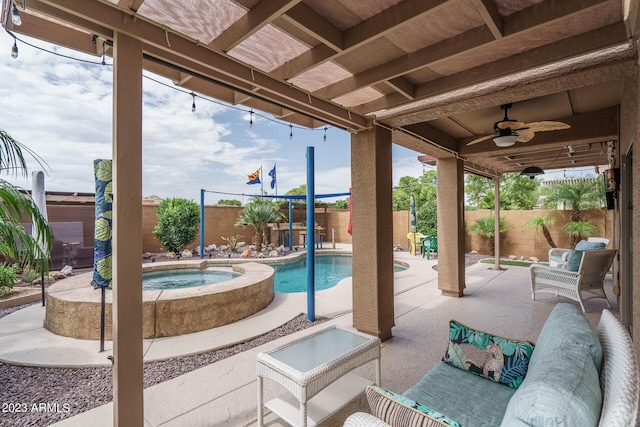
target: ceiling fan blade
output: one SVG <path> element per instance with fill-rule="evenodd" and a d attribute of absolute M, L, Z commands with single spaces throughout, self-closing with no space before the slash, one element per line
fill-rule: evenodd
<path fill-rule="evenodd" d="M 535 132 L 546 131 L 551 131 L 568 129 L 572 126 L 566 123 L 554 121 L 539 121 L 535 122 L 527 123 L 526 126 L 531 129 Z"/>
<path fill-rule="evenodd" d="M 517 131 L 518 137 L 517 142 L 527 142 L 531 140 L 535 136 L 535 132 L 531 128 L 527 128 L 525 129 L 521 129 Z"/>
<path fill-rule="evenodd" d="M 514 131 L 523 127 L 525 127 L 525 123 L 524 122 L 514 121 L 509 120 L 507 121 L 502 121 L 495 123 L 495 128 L 504 130 L 505 129 L 509 128 Z"/>
<path fill-rule="evenodd" d="M 496 136 L 498 135 L 494 134 L 490 134 L 478 138 L 469 142 L 467 145 L 467 146 L 471 145 L 487 140 Z"/>

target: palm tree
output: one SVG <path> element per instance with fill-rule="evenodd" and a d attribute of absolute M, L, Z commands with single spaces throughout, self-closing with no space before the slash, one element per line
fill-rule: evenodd
<path fill-rule="evenodd" d="M 536 231 L 541 230 L 546 240 L 552 249 L 557 247 L 551 236 L 548 228 L 553 226 L 555 224 L 555 220 L 551 214 L 545 216 L 537 215 L 532 216 L 524 225 L 524 231 L 526 231 L 530 228 L 534 228 Z"/>
<path fill-rule="evenodd" d="M 238 220 L 235 225 L 243 228 L 249 226 L 253 227 L 256 233 L 255 236 L 256 251 L 260 253 L 261 247 L 263 230 L 268 223 L 277 222 L 285 217 L 279 211 L 276 205 L 269 201 L 257 197 L 246 205 L 240 214 Z"/>
<path fill-rule="evenodd" d="M 601 207 L 602 199 L 600 185 L 600 181 L 593 179 L 584 179 L 571 182 L 565 182 L 559 183 L 551 187 L 548 194 L 543 203 L 543 207 L 549 209 L 556 209 L 558 203 L 571 204 L 571 222 L 578 223 L 583 221 L 581 211 L 587 209 L 596 209 Z M 571 247 L 574 247 L 581 236 L 572 233 Z"/>
<path fill-rule="evenodd" d="M 493 215 L 490 215 L 480 218 L 470 227 L 470 231 L 488 238 L 491 251 L 492 255 L 495 247 L 495 220 Z M 499 217 L 499 233 L 503 233 L 509 230 L 511 227 L 506 224 L 504 217 Z"/>
<path fill-rule="evenodd" d="M 33 201 L 19 188 L 0 178 L 0 254 L 7 259 L 18 262 L 21 266 L 44 272 L 48 271 L 49 262 L 48 257 L 52 246 L 53 236 L 50 228 Z M 29 176 L 23 151 L 34 157 L 39 164 L 43 165 L 43 160 L 32 151 L 9 135 L 6 131 L 0 129 L 0 172 L 17 175 L 20 171 L 25 178 Z M 40 244 L 25 229 L 23 225 L 23 217 L 31 217 L 37 234 L 42 240 Z"/>
<path fill-rule="evenodd" d="M 597 226 L 587 221 L 573 221 L 567 223 L 563 226 L 563 230 L 577 242 L 579 240 L 583 238 L 587 238 L 591 236 L 595 236 L 599 234 L 599 230 Z M 576 246 L 573 244 L 572 248 Z"/>

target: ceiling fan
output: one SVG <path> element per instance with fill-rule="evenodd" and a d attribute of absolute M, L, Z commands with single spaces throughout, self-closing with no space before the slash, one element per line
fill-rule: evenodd
<path fill-rule="evenodd" d="M 570 128 L 570 124 L 554 121 L 542 121 L 526 123 L 514 120 L 508 118 L 508 111 L 512 106 L 512 104 L 503 104 L 500 108 L 505 111 L 503 120 L 494 123 L 494 133 L 480 137 L 466 144 L 471 145 L 493 138 L 497 146 L 502 147 L 507 147 L 512 145 L 516 142 L 528 142 L 535 136 L 535 132 L 561 130 Z"/>

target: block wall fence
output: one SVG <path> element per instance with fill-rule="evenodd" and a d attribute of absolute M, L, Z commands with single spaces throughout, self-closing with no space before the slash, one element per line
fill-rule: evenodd
<path fill-rule="evenodd" d="M 547 259 L 549 246 L 541 232 L 533 230 L 524 231 L 524 225 L 532 215 L 545 215 L 551 212 L 546 210 L 514 211 L 510 210 L 500 212 L 510 229 L 501 236 L 500 249 L 502 257 L 511 255 Z M 205 207 L 205 245 L 213 244 L 220 245 L 225 244 L 223 237 L 238 235 L 244 242 L 250 242 L 255 232 L 250 227 L 243 229 L 234 225 L 243 207 L 210 205 Z M 82 221 L 85 245 L 93 245 L 93 226 L 94 206 L 89 204 L 77 205 L 48 204 L 49 222 Z M 320 226 L 325 227 L 324 247 L 330 247 L 334 231 L 336 243 L 352 243 L 351 237 L 348 233 L 349 210 L 326 210 L 322 208 L 316 208 L 316 220 Z M 153 230 L 157 221 L 155 204 L 143 204 L 142 215 L 143 252 L 162 252 L 161 244 L 153 237 Z M 612 239 L 613 211 L 601 210 L 589 210 L 584 212 L 585 217 L 600 229 L 599 236 Z M 408 211 L 394 211 L 392 216 L 393 220 L 393 242 L 408 248 L 409 216 Z M 554 226 L 550 229 L 550 233 L 557 247 L 569 247 L 570 239 L 562 230 L 562 226 L 569 221 L 571 211 L 559 211 Z M 482 254 L 491 254 L 487 239 L 467 231 L 466 236 L 466 253 L 475 250 Z M 479 218 L 493 213 L 489 210 L 465 211 L 466 230 Z M 304 221 L 306 210 L 302 207 L 293 210 L 294 223 Z M 199 233 L 195 241 L 189 248 L 199 247 Z M 273 232 L 272 241 L 279 244 L 278 238 Z M 282 209 L 282 213 L 287 217 L 289 209 Z M 293 239 L 296 245 L 302 243 Z M 288 227 L 286 220 L 282 226 Z"/>

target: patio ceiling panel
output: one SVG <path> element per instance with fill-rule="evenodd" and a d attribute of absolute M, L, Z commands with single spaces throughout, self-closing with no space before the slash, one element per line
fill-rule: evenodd
<path fill-rule="evenodd" d="M 297 76 L 289 81 L 293 84 L 311 92 L 327 85 L 336 80 L 341 80 L 353 75 L 343 68 L 333 62 L 325 62 Z"/>
<path fill-rule="evenodd" d="M 405 25 L 389 33 L 386 37 L 407 54 L 418 51 L 426 46 L 431 46 L 472 29 L 482 26 L 484 22 L 474 6 L 471 0 L 457 0 L 445 4 L 441 7 L 412 21 L 408 21 Z M 449 19 L 453 15 L 457 16 L 455 20 Z"/>
<path fill-rule="evenodd" d="M 206 0 L 179 2 L 180 8 L 178 12 L 174 7 L 177 3 L 173 0 L 145 0 L 136 11 L 138 15 L 148 19 L 205 44 L 209 43 L 216 38 L 233 23 L 242 18 L 247 13 L 244 9 L 234 3 L 227 0 Z"/>
<path fill-rule="evenodd" d="M 269 25 L 264 27 L 228 52 L 229 55 L 261 70 L 269 72 L 277 67 L 307 51 L 308 47 L 274 27 Z"/>

